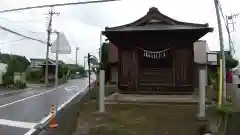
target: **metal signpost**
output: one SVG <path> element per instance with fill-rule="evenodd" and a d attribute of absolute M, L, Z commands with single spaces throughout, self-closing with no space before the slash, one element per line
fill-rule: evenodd
<path fill-rule="evenodd" d="M 71 48 L 68 41 L 63 33 L 61 33 L 57 31 L 53 32 L 57 34 L 57 40 L 53 42 L 52 46 L 51 47 L 51 51 L 52 53 L 56 53 L 56 59 L 55 74 L 55 87 L 59 86 L 58 85 L 58 70 L 59 66 L 58 55 L 61 54 L 70 54 L 71 52 Z"/>
<path fill-rule="evenodd" d="M 59 32 L 56 32 L 57 36 L 57 40 L 56 43 L 57 41 L 56 48 L 56 61 L 55 74 L 55 87 L 59 86 L 58 85 L 58 64 L 59 66 L 58 62 L 59 48 Z"/>

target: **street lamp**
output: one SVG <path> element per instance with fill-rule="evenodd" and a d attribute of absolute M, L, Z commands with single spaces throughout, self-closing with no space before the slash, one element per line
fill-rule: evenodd
<path fill-rule="evenodd" d="M 86 63 L 87 56 L 84 56 L 84 69 L 85 71 Z"/>
<path fill-rule="evenodd" d="M 77 60 L 79 47 L 76 47 L 76 68 L 77 66 Z"/>

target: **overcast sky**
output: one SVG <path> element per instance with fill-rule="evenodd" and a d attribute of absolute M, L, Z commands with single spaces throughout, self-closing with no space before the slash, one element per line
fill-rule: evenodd
<path fill-rule="evenodd" d="M 55 16 L 53 20 L 53 28 L 64 33 L 69 41 L 72 48 L 72 54 L 66 55 L 61 55 L 60 58 L 66 62 L 71 63 L 75 63 L 75 50 L 76 46 L 80 47 L 78 58 L 79 60 L 79 64 L 83 64 L 83 58 L 89 52 L 95 55 L 98 55 L 97 49 L 99 48 L 100 32 L 102 30 L 107 26 L 115 26 L 130 23 L 145 15 L 150 7 L 157 7 L 161 13 L 180 21 L 183 21 L 197 23 L 209 23 L 210 26 L 214 28 L 214 32 L 206 35 L 203 39 L 207 40 L 210 50 L 219 50 L 219 45 L 217 24 L 213 0 L 121 0 L 123 1 L 113 2 L 73 6 L 57 7 L 53 9 L 57 12 L 61 12 L 59 16 Z M 38 9 L 5 13 L 0 13 L 0 26 L 3 26 L 25 35 L 47 41 L 46 40 L 46 31 L 48 20 L 48 14 L 49 8 L 45 8 L 41 9 Z M 0 46 L 1 52 L 22 55 L 26 56 L 28 58 L 45 58 L 46 45 L 34 41 L 22 39 L 23 38 L 4 31 L 0 30 Z M 23 0 L 19 1 L 13 0 L 0 0 L 0 10 L 7 9 L 46 4 L 62 3 L 67 2 L 77 2 L 72 0 Z M 230 13 L 240 13 L 240 0 L 220 0 L 225 15 L 230 15 Z M 239 32 L 240 29 L 239 24 L 240 19 L 236 19 L 236 23 L 235 25 L 236 31 L 233 36 L 234 38 L 236 53 L 238 58 L 240 58 L 240 48 L 237 43 L 240 43 Z M 225 27 L 223 25 L 224 31 L 224 36 L 225 48 L 228 49 L 228 40 Z M 54 54 L 49 55 L 54 59 Z"/>

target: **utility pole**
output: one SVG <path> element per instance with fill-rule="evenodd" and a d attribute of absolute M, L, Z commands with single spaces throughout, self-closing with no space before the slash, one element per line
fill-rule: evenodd
<path fill-rule="evenodd" d="M 76 67 L 78 66 L 77 59 L 78 61 L 77 57 L 78 59 L 78 53 L 79 47 L 76 47 Z"/>
<path fill-rule="evenodd" d="M 222 30 L 221 21 L 219 7 L 219 2 L 218 0 L 214 0 L 215 7 L 217 19 L 218 27 L 219 34 L 220 48 L 221 53 L 222 57 L 222 82 L 223 93 L 222 97 L 223 99 L 223 103 L 225 103 L 226 99 L 226 71 L 225 56 L 224 45 L 223 38 L 223 34 Z"/>
<path fill-rule="evenodd" d="M 90 56 L 91 56 L 89 52 L 87 57 L 88 63 L 88 73 L 89 77 L 88 75 L 89 83 L 89 92 L 90 94 L 91 86 L 91 79 L 90 81 L 91 77 L 90 66 Z M 89 97 L 90 99 L 90 96 Z"/>
<path fill-rule="evenodd" d="M 47 45 L 46 56 L 46 60 L 45 75 L 45 85 L 48 85 L 48 68 L 49 54 L 49 46 L 51 46 L 50 40 L 52 39 L 50 39 L 51 37 L 50 38 L 52 31 L 52 27 L 51 29 L 52 25 L 52 19 L 53 15 L 57 14 L 57 15 L 60 13 L 53 12 L 53 8 L 52 7 L 49 13 L 50 17 L 48 26 L 47 31 L 47 35 L 48 33 L 47 38 Z"/>
<path fill-rule="evenodd" d="M 233 52 L 232 43 L 231 36 L 229 26 L 228 16 L 226 16 L 226 24 L 228 36 L 228 40 L 229 44 L 230 55 L 232 56 L 232 50 Z"/>

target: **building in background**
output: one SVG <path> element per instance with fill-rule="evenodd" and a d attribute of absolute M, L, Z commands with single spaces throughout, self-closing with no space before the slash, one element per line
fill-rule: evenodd
<path fill-rule="evenodd" d="M 3 63 L 0 63 L 0 84 L 3 84 L 3 76 L 7 71 L 7 69 L 8 65 Z"/>

